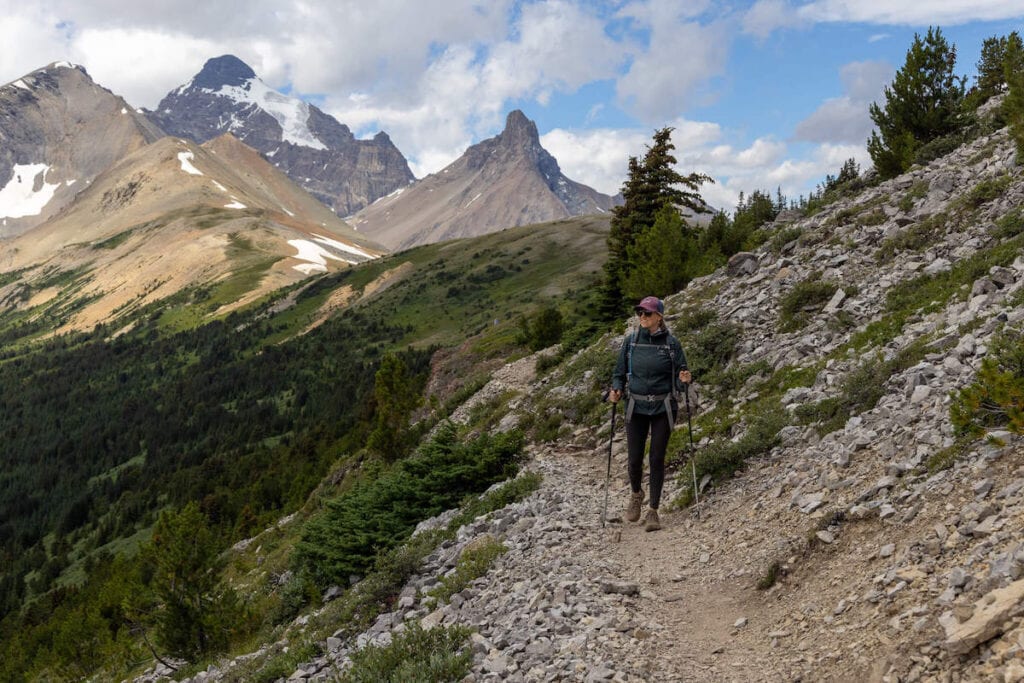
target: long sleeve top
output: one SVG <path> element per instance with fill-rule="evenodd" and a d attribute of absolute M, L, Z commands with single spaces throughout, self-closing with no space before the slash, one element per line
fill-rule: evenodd
<path fill-rule="evenodd" d="M 627 388 L 631 398 L 635 401 L 634 412 L 647 415 L 656 415 L 665 411 L 665 396 L 674 392 L 680 395 L 684 388 L 678 377 L 679 371 L 688 369 L 686 358 L 679 341 L 663 327 L 651 335 L 644 327 L 625 336 L 612 378 L 612 389 L 622 391 Z"/>

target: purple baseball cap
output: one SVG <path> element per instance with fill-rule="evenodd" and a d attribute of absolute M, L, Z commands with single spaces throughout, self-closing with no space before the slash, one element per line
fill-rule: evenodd
<path fill-rule="evenodd" d="M 664 305 L 663 301 L 653 296 L 646 296 L 634 308 L 635 313 L 644 310 L 642 311 L 655 312 L 662 315 L 664 314 Z"/>

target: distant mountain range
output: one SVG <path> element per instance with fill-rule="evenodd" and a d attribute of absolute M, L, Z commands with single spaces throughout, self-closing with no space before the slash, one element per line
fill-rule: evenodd
<path fill-rule="evenodd" d="M 82 67 L 55 62 L 0 88 L 0 311 L 21 311 L 28 320 L 51 315 L 59 329 L 85 329 L 184 290 L 205 292 L 211 314 L 239 306 L 276 287 L 413 245 L 486 234 L 509 227 L 608 211 L 614 200 L 563 176 L 555 159 L 540 144 L 536 126 L 519 111 L 510 113 L 503 133 L 469 148 L 464 155 L 440 172 L 415 182 L 404 158 L 384 132 L 369 140 L 357 140 L 348 128 L 313 106 L 271 90 L 240 59 L 227 55 L 209 61 L 192 81 L 167 95 L 156 112 L 139 111 L 93 81 Z M 338 216 L 359 208 L 354 229 Z"/>
<path fill-rule="evenodd" d="M 149 119 L 168 134 L 187 138 L 201 143 L 225 133 L 231 133 L 241 141 L 260 152 L 294 181 L 341 216 L 346 216 L 413 181 L 414 177 L 405 158 L 383 131 L 370 140 L 357 140 L 349 128 L 313 105 L 275 91 L 261 81 L 249 66 L 234 56 L 226 55 L 208 61 L 194 79 L 165 96 L 155 111 L 147 112 Z"/>
<path fill-rule="evenodd" d="M 0 311 L 23 311 L 26 319 L 53 318 L 57 329 L 87 329 L 184 290 L 205 292 L 211 313 L 232 309 L 267 292 L 309 276 L 379 256 L 386 250 L 350 229 L 337 215 L 228 133 L 203 144 L 165 135 L 121 99 L 96 85 L 81 68 L 56 63 L 0 89 L 0 140 L 0 217 L 9 239 L 0 240 L 0 275 L 0 301 Z"/>
<path fill-rule="evenodd" d="M 508 115 L 503 133 L 469 147 L 461 157 L 442 170 L 380 200 L 349 219 L 356 229 L 394 250 L 461 237 L 477 236 L 505 228 L 588 214 L 602 213 L 612 209 L 615 199 L 565 177 L 554 157 L 541 146 L 536 125 L 518 109 Z"/>

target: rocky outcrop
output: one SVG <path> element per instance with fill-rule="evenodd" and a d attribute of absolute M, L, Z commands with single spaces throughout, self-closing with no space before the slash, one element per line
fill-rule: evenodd
<path fill-rule="evenodd" d="M 231 54 L 209 60 L 190 82 L 169 93 L 148 116 L 158 126 L 172 135 L 185 137 L 201 143 L 228 132 L 259 152 L 294 181 L 341 216 L 347 216 L 378 199 L 412 182 L 414 178 L 404 157 L 383 131 L 368 140 L 357 140 L 349 128 L 313 105 L 275 91 L 262 82 L 248 65 Z"/>
<path fill-rule="evenodd" d="M 463 237 L 479 236 L 511 227 L 609 211 L 615 199 L 565 177 L 554 158 L 541 146 L 536 125 L 517 109 L 508 115 L 505 128 L 501 134 L 472 146 L 457 160 L 445 168 L 388 197 L 382 199 L 353 216 L 350 221 L 357 229 L 392 249 L 397 249 Z"/>

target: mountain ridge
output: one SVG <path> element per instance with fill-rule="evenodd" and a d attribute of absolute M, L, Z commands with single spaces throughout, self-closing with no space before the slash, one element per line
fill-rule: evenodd
<path fill-rule="evenodd" d="M 99 174 L 123 156 L 162 137 L 163 133 L 130 107 L 124 100 L 94 82 L 83 68 L 66 62 L 55 62 L 0 88 L 0 238 L 19 235 L 46 221 L 74 200 L 76 194 Z"/>
<path fill-rule="evenodd" d="M 340 215 L 348 215 L 378 198 L 410 183 L 414 178 L 404 157 L 383 130 L 369 140 L 356 139 L 349 128 L 315 106 L 270 89 L 248 65 L 231 54 L 209 59 L 193 79 L 167 94 L 154 110 L 146 113 L 153 123 L 170 134 L 204 142 L 228 131 L 264 155 L 297 183 Z"/>
<path fill-rule="evenodd" d="M 443 169 L 381 199 L 348 219 L 357 229 L 395 250 L 450 239 L 484 234 L 510 227 L 609 211 L 615 199 L 565 177 L 554 158 L 541 146 L 536 125 L 518 109 L 508 113 L 505 127 L 500 134 L 471 146 L 456 160 Z"/>

